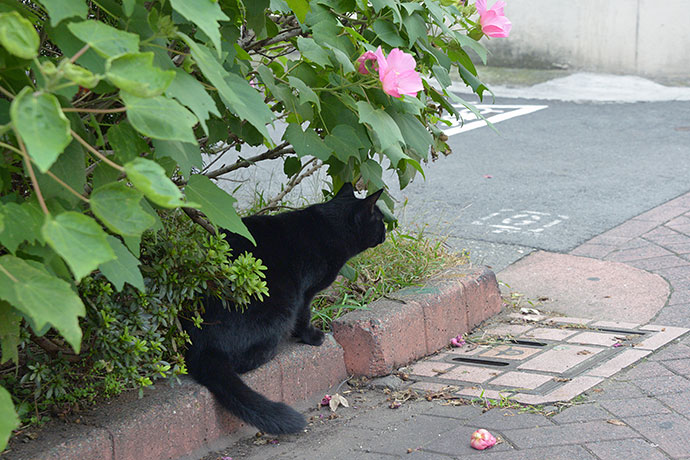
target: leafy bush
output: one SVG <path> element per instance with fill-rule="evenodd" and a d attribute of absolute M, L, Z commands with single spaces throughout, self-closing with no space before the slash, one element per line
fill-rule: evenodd
<path fill-rule="evenodd" d="M 477 77 L 469 52 L 485 60 L 486 51 L 477 41 L 488 26 L 477 21 L 475 6 L 450 0 L 0 0 L 0 341 L 3 361 L 17 362 L 19 346 L 28 351 L 43 338 L 58 348 L 49 362 L 37 357 L 28 379 L 34 387 L 52 388 L 51 396 L 62 396 L 63 381 L 51 381 L 51 374 L 71 379 L 70 370 L 56 374 L 51 369 L 69 358 L 89 365 L 90 341 L 105 328 L 106 319 L 93 316 L 93 311 L 105 311 L 111 300 L 133 310 L 133 326 L 119 330 L 110 348 L 94 364 L 103 366 L 103 387 L 117 393 L 122 387 L 142 386 L 157 372 L 168 376 L 183 369 L 170 351 L 158 352 L 157 321 L 173 321 L 154 300 L 164 298 L 144 281 L 161 275 L 161 290 L 180 281 L 162 274 L 141 273 L 148 262 L 141 247 L 142 233 L 160 225 L 174 233 L 157 213 L 179 208 L 212 234 L 218 225 L 251 238 L 232 206 L 236 200 L 212 180 L 271 159 L 283 162 L 286 191 L 316 169 L 325 168 L 336 191 L 344 182 L 360 182 L 371 191 L 383 187 L 384 167 L 396 171 L 401 188 L 422 172 L 423 161 L 450 150 L 438 125 L 446 113 L 458 115 L 450 101 L 465 103 L 447 90 L 452 67 L 481 96 L 485 88 Z M 12 396 L 0 386 L 0 449 L 17 423 Z M 123 380 L 113 381 L 105 377 L 115 355 L 124 362 Z M 258 153 L 245 157 L 231 155 L 249 145 Z M 359 69 L 358 56 L 368 53 L 369 67 Z M 405 63 L 405 80 L 399 80 L 394 71 Z M 257 287 L 258 278 L 235 279 Z M 21 391 L 13 396 L 18 404 L 27 397 Z M 383 200 L 392 211 L 393 201 L 385 194 Z M 251 258 L 237 264 L 252 267 Z M 104 276 L 116 292 L 109 293 Z M 175 297 L 191 292 L 163 293 Z M 14 389 L 26 384 L 7 382 Z M 134 361 L 141 372 L 132 371 Z"/>
<path fill-rule="evenodd" d="M 79 286 L 80 297 L 86 301 L 86 316 L 79 322 L 83 332 L 82 347 L 77 357 L 57 334 L 52 331 L 38 338 L 25 324 L 21 326 L 19 344 L 21 360 L 20 366 L 9 364 L 0 369 L 0 383 L 13 394 L 23 423 L 40 422 L 46 412 L 61 414 L 85 404 L 116 395 L 126 389 L 143 389 L 159 378 L 175 377 L 186 373 L 182 352 L 189 337 L 180 325 L 180 316 L 200 324 L 199 312 L 204 295 L 213 295 L 242 307 L 251 296 L 261 296 L 267 293 L 260 261 L 245 253 L 231 260 L 231 248 L 222 236 L 209 234 L 178 213 L 170 213 L 163 219 L 166 231 L 144 233 L 140 256 L 146 289 L 141 291 L 127 284 L 117 293 L 110 282 L 99 272 L 84 278 Z"/>

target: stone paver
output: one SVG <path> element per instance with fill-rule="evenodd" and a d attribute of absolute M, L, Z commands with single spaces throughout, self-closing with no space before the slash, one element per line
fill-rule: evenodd
<path fill-rule="evenodd" d="M 640 379 L 667 376 L 675 374 L 665 366 L 656 362 L 651 361 L 649 362 L 643 362 L 635 366 L 626 373 L 626 377 L 634 379 Z"/>
<path fill-rule="evenodd" d="M 632 417 L 625 419 L 625 422 L 647 438 L 652 440 L 661 449 L 672 457 L 676 457 L 687 456 L 690 451 L 690 420 L 677 414 L 661 414 L 638 417 Z"/>
<path fill-rule="evenodd" d="M 529 338 L 533 338 L 543 340 L 547 340 L 560 341 L 572 336 L 578 333 L 577 331 L 564 329 L 542 328 L 535 328 L 527 332 L 523 333 L 521 337 Z"/>
<path fill-rule="evenodd" d="M 589 421 L 577 424 L 577 430 L 568 425 L 512 430 L 505 430 L 504 435 L 514 446 L 521 448 L 529 448 L 581 443 L 633 438 L 640 436 L 627 426 L 620 426 L 601 421 Z"/>
<path fill-rule="evenodd" d="M 471 456 L 458 457 L 458 460 L 474 460 L 480 458 L 483 460 L 597 460 L 595 456 L 586 451 L 583 447 L 577 446 L 560 446 L 558 447 L 553 447 L 530 449 L 515 451 L 499 452 L 483 451 L 480 456 L 478 452 Z"/>
<path fill-rule="evenodd" d="M 622 334 L 618 334 L 595 332 L 583 332 L 567 339 L 566 341 L 570 343 L 586 344 L 606 346 L 612 346 L 621 341 L 617 338 Z"/>
<path fill-rule="evenodd" d="M 562 373 L 582 363 L 587 360 L 592 356 L 603 351 L 602 349 L 590 347 L 573 345 L 559 345 L 559 346 L 525 362 L 517 367 L 520 369 Z"/>
<path fill-rule="evenodd" d="M 655 446 L 643 439 L 630 439 L 622 441 L 606 441 L 588 444 L 585 446 L 589 449 L 602 460 L 642 459 L 647 460 L 667 460 L 669 457 L 664 454 Z"/>
<path fill-rule="evenodd" d="M 560 424 L 575 423 L 580 423 L 584 421 L 611 419 L 611 414 L 595 403 L 588 403 L 586 404 L 580 404 L 569 407 L 553 417 L 554 421 Z"/>
<path fill-rule="evenodd" d="M 599 405 L 617 417 L 621 418 L 626 417 L 670 413 L 670 409 L 658 400 L 654 398 L 646 397 L 641 398 L 633 398 L 621 400 L 603 400 L 599 401 Z"/>
<path fill-rule="evenodd" d="M 494 379 L 489 382 L 493 385 L 511 387 L 530 389 L 535 389 L 548 382 L 553 381 L 553 377 L 548 375 L 513 371 L 515 372 L 508 372 Z"/>
<path fill-rule="evenodd" d="M 646 394 L 652 396 L 690 391 L 690 380 L 684 377 L 675 375 L 666 376 L 634 380 L 633 383 L 641 389 Z"/>
<path fill-rule="evenodd" d="M 663 365 L 675 373 L 683 375 L 687 377 L 690 376 L 690 359 L 680 359 L 674 360 L 665 361 Z"/>

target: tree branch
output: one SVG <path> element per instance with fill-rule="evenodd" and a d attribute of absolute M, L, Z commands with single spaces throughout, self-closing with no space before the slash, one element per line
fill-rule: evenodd
<path fill-rule="evenodd" d="M 240 158 L 234 164 L 223 167 L 205 174 L 208 178 L 215 178 L 219 176 L 238 169 L 248 167 L 260 161 L 271 159 L 275 159 L 287 153 L 295 153 L 294 149 L 290 147 L 288 142 L 283 142 L 283 143 L 274 148 L 256 156 L 245 159 Z"/>
<path fill-rule="evenodd" d="M 246 51 L 251 51 L 263 47 L 284 41 L 290 38 L 297 36 L 302 35 L 302 31 L 301 27 L 293 27 L 295 28 L 287 29 L 279 33 L 273 37 L 260 40 L 254 42 L 250 42 L 241 47 Z"/>
<path fill-rule="evenodd" d="M 204 218 L 200 212 L 192 208 L 184 207 L 182 209 L 188 216 L 191 220 L 201 226 L 211 234 L 214 235 L 216 234 L 216 229 Z"/>
<path fill-rule="evenodd" d="M 70 362 L 76 362 L 82 359 L 79 355 L 75 354 L 71 351 L 69 349 L 65 349 L 60 346 L 44 336 L 39 337 L 32 334 L 31 340 L 50 355 L 54 357 L 61 353 L 63 358 L 64 359 Z"/>
<path fill-rule="evenodd" d="M 31 182 L 40 206 L 45 215 L 51 215 L 47 207 L 41 191 L 31 163 L 31 160 L 27 152 L 22 139 L 17 131 L 13 128 L 16 138 L 26 166 L 28 172 L 30 177 Z"/>
<path fill-rule="evenodd" d="M 310 168 L 306 171 L 301 174 L 297 174 L 291 178 L 283 191 L 282 191 L 275 197 L 267 203 L 266 208 L 274 208 L 289 192 L 293 190 L 295 186 L 302 182 L 303 180 L 312 175 L 319 169 L 324 165 L 315 158 L 314 158 L 307 163 L 308 164 L 314 162 L 315 164 Z"/>

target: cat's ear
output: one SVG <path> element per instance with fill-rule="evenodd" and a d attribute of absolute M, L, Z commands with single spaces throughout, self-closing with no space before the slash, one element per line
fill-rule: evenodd
<path fill-rule="evenodd" d="M 369 212 L 373 213 L 374 208 L 377 202 L 384 190 L 385 189 L 381 189 L 363 199 L 364 203 L 369 211 Z"/>
<path fill-rule="evenodd" d="M 354 190 L 352 184 L 348 182 L 347 182 L 342 185 L 340 189 L 335 196 L 338 197 L 354 197 Z"/>

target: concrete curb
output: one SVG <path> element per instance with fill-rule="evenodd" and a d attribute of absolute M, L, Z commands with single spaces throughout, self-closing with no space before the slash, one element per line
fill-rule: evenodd
<path fill-rule="evenodd" d="M 369 310 L 351 312 L 334 322 L 334 331 L 321 347 L 311 347 L 300 344 L 288 344 L 273 361 L 243 376 L 248 385 L 272 399 L 293 403 L 315 397 L 353 374 L 371 376 L 384 375 L 399 367 L 445 347 L 453 336 L 467 332 L 484 320 L 501 310 L 501 298 L 495 275 L 486 268 L 464 268 L 460 267 L 446 272 L 419 288 L 402 290 L 390 298 L 374 302 Z M 183 384 L 172 388 L 161 385 L 140 399 L 134 394 L 127 394 L 82 417 L 79 424 L 56 424 L 46 428 L 39 439 L 26 444 L 14 443 L 11 450 L 1 457 L 8 460 L 69 460 L 86 459 L 119 460 L 149 460 L 172 459 L 191 454 L 221 440 L 245 425 L 219 407 L 209 391 L 185 378 Z"/>

